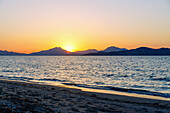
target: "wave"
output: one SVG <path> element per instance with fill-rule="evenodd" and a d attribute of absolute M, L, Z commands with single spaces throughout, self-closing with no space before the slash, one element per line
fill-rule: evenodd
<path fill-rule="evenodd" d="M 29 80 L 34 80 L 34 78 L 26 77 L 18 77 L 12 76 L 14 77 L 4 76 L 0 75 L 1 79 L 2 78 L 13 80 L 20 80 L 24 81 Z"/>
<path fill-rule="evenodd" d="M 166 77 L 168 78 L 165 77 L 163 78 L 153 78 L 150 80 L 161 81 L 165 81 L 170 82 L 170 78 Z"/>
<path fill-rule="evenodd" d="M 26 81 L 30 80 L 31 83 L 31 80 L 45 81 L 54 81 L 54 82 L 56 81 L 62 83 L 60 84 L 69 85 L 80 87 L 86 88 L 97 89 L 111 90 L 124 92 L 133 93 L 141 94 L 150 95 L 163 97 L 170 98 L 170 93 L 162 93 L 158 92 L 150 91 L 143 89 L 137 89 L 137 87 L 135 88 L 136 87 L 132 88 L 125 88 L 110 86 L 104 85 L 104 83 L 100 82 L 96 82 L 97 85 L 92 85 L 82 84 L 78 84 L 71 82 L 67 80 L 54 79 L 46 78 L 40 79 L 36 79 L 28 77 L 9 77 L 0 75 L 1 78 L 13 80 L 17 80 Z M 153 80 L 168 80 L 165 78 L 156 78 Z M 142 88 L 141 86 L 140 88 Z M 165 88 L 167 88 L 166 86 Z"/>
<path fill-rule="evenodd" d="M 170 98 L 170 93 L 163 93 L 150 91 L 141 89 L 137 89 L 133 88 L 135 89 L 128 88 L 124 88 L 109 86 L 100 86 L 90 85 L 82 84 L 68 83 L 62 83 L 66 85 L 71 85 L 79 87 L 82 87 L 96 89 L 100 89 L 111 90 L 125 92 L 132 93 L 143 94 L 148 95 L 159 96 L 163 97 Z"/>
<path fill-rule="evenodd" d="M 34 80 L 45 81 L 52 81 L 65 82 L 69 82 L 66 80 L 54 79 L 46 78 L 42 78 L 44 79 L 36 79 Z"/>
<path fill-rule="evenodd" d="M 19 77 L 11 76 L 13 77 L 5 76 L 0 75 L 1 78 L 13 80 L 19 80 L 23 81 L 32 80 L 45 81 L 52 81 L 65 82 L 69 82 L 66 80 L 52 79 L 48 78 L 38 79 L 27 77 Z"/>

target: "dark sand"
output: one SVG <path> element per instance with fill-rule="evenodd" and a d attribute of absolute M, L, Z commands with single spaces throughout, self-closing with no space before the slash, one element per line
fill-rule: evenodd
<path fill-rule="evenodd" d="M 47 112 L 45 113 L 57 112 L 66 113 L 85 112 L 83 113 L 94 112 L 92 113 L 100 112 L 100 113 L 104 112 L 123 113 L 121 112 L 128 113 L 143 113 L 147 112 L 154 113 L 170 113 L 170 99 L 148 96 L 138 96 L 131 94 L 127 94 L 126 96 L 122 93 L 116 93 L 108 94 L 96 92 L 91 92 L 83 91 L 80 89 L 69 88 L 64 86 L 60 86 L 46 85 L 30 83 L 26 82 L 22 82 L 6 80 L 0 80 L 0 112 L 5 112 L 3 113 L 12 112 L 31 112 L 40 113 Z"/>

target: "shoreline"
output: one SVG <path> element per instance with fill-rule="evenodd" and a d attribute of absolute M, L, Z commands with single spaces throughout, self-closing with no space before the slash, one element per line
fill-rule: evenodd
<path fill-rule="evenodd" d="M 45 81 L 33 80 L 20 80 L 14 79 L 0 78 L 0 80 L 2 80 L 24 82 L 36 84 L 49 85 L 56 86 L 60 86 L 65 87 L 78 89 L 83 90 L 89 92 L 89 91 L 103 93 L 113 94 L 126 95 L 141 97 L 148 98 L 157 99 L 159 98 L 161 100 L 169 100 L 170 102 L 170 97 L 169 92 L 167 95 L 163 93 L 155 92 L 142 89 L 133 89 L 114 87 L 107 88 L 93 87 L 79 86 L 79 84 L 66 83 L 62 83 L 54 81 L 47 81 L 43 82 Z M 117 89 L 114 89 L 115 88 Z"/>
<path fill-rule="evenodd" d="M 42 84 L 10 80 L 0 79 L 0 107 L 1 105 L 0 111 L 6 111 L 4 112 L 10 111 L 8 112 L 12 111 L 16 112 L 18 109 L 18 112 L 22 111 L 37 112 L 89 112 L 130 112 L 128 113 L 137 112 L 166 112 L 170 111 L 170 99 L 161 97 L 146 95 L 126 93 L 122 92 L 102 90 L 95 89 L 83 88 L 73 86 L 63 85 L 46 85 Z"/>
<path fill-rule="evenodd" d="M 71 85 L 62 84 L 53 82 L 42 82 L 34 80 L 36 82 L 32 83 L 34 82 L 27 82 L 30 83 L 43 85 L 45 84 L 43 83 L 48 83 L 44 85 L 55 86 L 58 87 L 58 86 L 61 87 L 73 89 L 78 89 L 85 92 L 98 93 L 108 94 L 113 95 L 111 94 L 116 95 L 124 96 L 135 97 L 143 98 L 146 99 L 144 98 L 148 99 L 152 99 L 161 100 L 170 101 L 170 98 L 159 96 L 144 94 L 137 93 L 127 92 L 113 90 L 101 89 L 94 88 L 82 87 Z M 20 81 L 23 82 L 25 81 Z"/>

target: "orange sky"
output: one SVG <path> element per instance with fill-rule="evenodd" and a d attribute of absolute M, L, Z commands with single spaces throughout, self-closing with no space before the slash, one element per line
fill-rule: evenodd
<path fill-rule="evenodd" d="M 7 50 L 11 51 L 29 53 L 38 51 L 42 50 L 46 50 L 55 47 L 61 47 L 65 49 L 71 48 L 73 51 L 80 50 L 93 49 L 102 50 L 110 46 L 117 46 L 117 47 L 130 49 L 142 46 L 146 46 L 154 48 L 166 47 L 170 47 L 170 2 L 167 0 L 120 0 L 53 0 L 9 0 L 0 0 L 0 50 Z"/>

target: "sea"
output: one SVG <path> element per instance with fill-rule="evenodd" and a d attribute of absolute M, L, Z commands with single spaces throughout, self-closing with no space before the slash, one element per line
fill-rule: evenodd
<path fill-rule="evenodd" d="M 109 90 L 125 92 L 131 93 L 135 93 L 149 95 L 159 96 L 167 98 L 170 98 L 170 56 L 0 56 L 0 79 L 19 80 L 17 81 L 37 82 L 45 84 L 52 83 L 70 85 L 80 87 L 96 89 Z"/>

